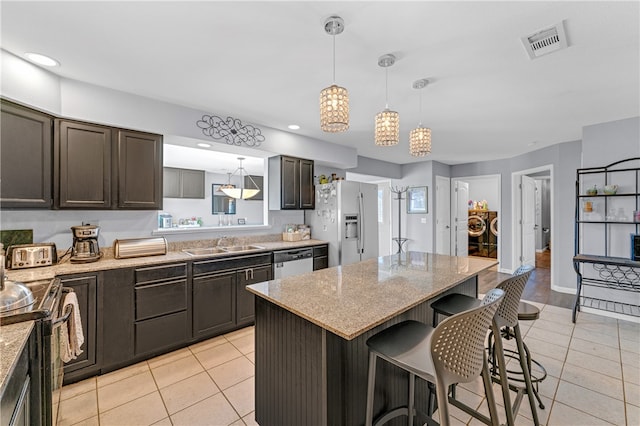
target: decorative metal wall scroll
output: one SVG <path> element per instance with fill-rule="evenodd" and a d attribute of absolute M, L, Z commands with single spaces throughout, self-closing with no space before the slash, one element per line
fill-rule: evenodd
<path fill-rule="evenodd" d="M 244 144 L 250 147 L 258 147 L 265 139 L 261 132 L 261 129 L 249 124 L 243 124 L 241 120 L 230 116 L 225 119 L 214 115 L 203 115 L 201 120 L 197 120 L 197 126 L 202 129 L 203 134 L 214 139 L 224 139 L 227 144 L 240 145 Z"/>

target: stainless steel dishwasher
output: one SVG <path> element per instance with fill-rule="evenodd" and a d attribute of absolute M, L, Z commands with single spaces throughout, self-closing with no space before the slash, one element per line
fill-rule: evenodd
<path fill-rule="evenodd" d="M 312 248 L 303 248 L 301 249 L 294 249 L 278 251 L 274 251 L 274 278 L 276 279 L 288 277 L 304 273 L 313 271 L 313 252 Z"/>

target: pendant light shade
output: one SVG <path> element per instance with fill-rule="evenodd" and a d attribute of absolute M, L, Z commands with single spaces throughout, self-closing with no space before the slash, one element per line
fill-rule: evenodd
<path fill-rule="evenodd" d="M 431 129 L 422 127 L 414 128 L 410 133 L 410 153 L 412 156 L 421 157 L 425 156 L 431 152 Z"/>
<path fill-rule="evenodd" d="M 375 143 L 379 146 L 392 146 L 398 144 L 399 138 L 399 115 L 396 111 L 392 111 L 386 108 L 385 110 L 377 114 L 375 118 Z"/>
<path fill-rule="evenodd" d="M 387 54 L 380 57 L 378 61 L 378 65 L 385 68 L 385 93 L 386 105 L 384 110 L 375 116 L 375 144 L 379 146 L 390 146 L 397 145 L 399 141 L 399 114 L 395 111 L 389 110 L 388 103 L 388 68 L 395 63 L 395 56 L 391 54 Z"/>
<path fill-rule="evenodd" d="M 347 89 L 335 84 L 335 36 L 342 33 L 344 29 L 344 21 L 339 16 L 331 16 L 325 22 L 324 28 L 326 33 L 333 36 L 333 84 L 320 92 L 320 123 L 322 131 L 334 133 L 346 131 L 349 127 L 349 98 Z"/>
<path fill-rule="evenodd" d="M 228 196 L 232 198 L 239 199 L 248 199 L 253 197 L 259 193 L 261 189 L 252 189 L 244 188 L 244 169 L 242 165 L 243 157 L 239 157 L 240 165 L 233 174 L 229 174 L 229 182 L 221 187 L 220 190 Z M 238 188 L 230 184 L 231 176 L 239 172 L 240 178 L 240 187 Z M 255 187 L 258 188 L 257 184 L 253 180 L 250 175 L 247 175 Z"/>
<path fill-rule="evenodd" d="M 423 127 L 421 121 L 417 127 L 410 132 L 410 155 L 417 157 L 421 157 L 425 156 L 431 152 L 431 129 Z M 428 85 L 428 79 L 421 79 L 413 83 L 413 88 L 416 89 L 421 90 Z M 420 90 L 420 117 L 422 116 L 422 93 Z"/>

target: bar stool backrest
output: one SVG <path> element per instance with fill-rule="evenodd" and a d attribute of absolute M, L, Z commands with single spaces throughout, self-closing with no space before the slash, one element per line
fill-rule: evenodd
<path fill-rule="evenodd" d="M 516 276 L 521 275 L 527 272 L 532 272 L 535 268 L 534 266 L 526 264 L 519 266 L 513 273 L 512 276 Z"/>
<path fill-rule="evenodd" d="M 485 338 L 489 327 L 497 309 L 504 296 L 504 291 L 500 289 L 493 289 L 486 293 L 481 305 L 475 308 L 461 312 L 445 319 L 435 328 L 431 338 L 431 352 L 436 374 L 445 384 L 464 383 L 472 381 L 480 375 L 483 364 Z"/>
<path fill-rule="evenodd" d="M 534 268 L 529 265 L 523 265 L 517 269 L 513 276 L 501 282 L 496 288 L 504 290 L 505 294 L 504 299 L 497 311 L 495 317 L 496 324 L 498 328 L 507 327 L 515 327 L 518 323 L 518 315 L 519 305 L 525 286 Z"/>

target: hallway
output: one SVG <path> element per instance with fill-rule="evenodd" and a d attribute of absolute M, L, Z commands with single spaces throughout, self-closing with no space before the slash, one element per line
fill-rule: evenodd
<path fill-rule="evenodd" d="M 550 289 L 551 257 L 551 250 L 544 250 L 546 251 L 536 253 L 536 268 L 533 272 L 525 288 L 522 299 L 565 308 L 572 309 L 575 299 L 575 295 L 555 291 Z M 510 275 L 508 274 L 497 272 L 497 267 L 493 267 L 488 270 L 483 272 L 479 276 L 479 293 L 485 293 Z"/>

